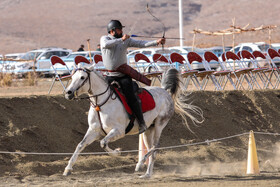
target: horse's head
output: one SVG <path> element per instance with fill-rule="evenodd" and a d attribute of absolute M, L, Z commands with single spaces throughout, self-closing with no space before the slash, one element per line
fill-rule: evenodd
<path fill-rule="evenodd" d="M 91 89 L 90 80 L 90 73 L 93 69 L 94 66 L 90 66 L 89 68 L 78 68 L 73 70 L 72 75 L 72 79 L 71 83 L 66 89 L 65 94 L 65 98 L 69 100 L 73 99 L 76 96 L 78 96 L 84 93 L 88 93 Z"/>

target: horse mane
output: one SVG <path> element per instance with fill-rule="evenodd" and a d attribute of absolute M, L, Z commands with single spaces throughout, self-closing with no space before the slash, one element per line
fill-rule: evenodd
<path fill-rule="evenodd" d="M 95 73 L 99 78 L 105 82 L 105 84 L 109 85 L 108 84 L 108 83 L 104 76 L 103 75 L 100 71 L 92 70 L 88 70 L 91 72 Z"/>

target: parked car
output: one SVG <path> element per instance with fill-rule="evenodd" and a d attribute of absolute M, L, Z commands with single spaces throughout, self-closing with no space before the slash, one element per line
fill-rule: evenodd
<path fill-rule="evenodd" d="M 164 47 L 164 51 L 162 48 L 143 48 L 135 50 L 129 52 L 127 55 L 127 59 L 128 63 L 134 63 L 135 61 L 134 62 L 134 57 L 137 53 L 141 53 L 145 55 L 149 58 L 150 61 L 153 61 L 152 56 L 157 53 L 161 54 L 166 55 L 166 56 L 171 54 L 171 51 L 169 49 L 165 48 Z"/>
<path fill-rule="evenodd" d="M 86 57 L 89 61 L 93 60 L 94 55 L 98 54 L 101 55 L 101 51 L 91 51 L 91 60 L 90 58 L 89 51 L 79 51 L 77 52 L 73 52 L 68 55 L 69 56 L 63 57 L 62 58 L 62 59 L 66 64 L 69 69 L 72 70 L 75 68 L 75 63 L 74 61 L 76 56 L 82 56 Z M 55 68 L 59 70 L 59 71 L 56 72 L 59 74 L 66 74 L 68 73 L 67 68 L 60 64 L 55 64 Z M 85 63 L 81 63 L 82 67 L 88 66 L 89 65 Z M 54 73 L 55 72 L 51 70 L 50 73 Z"/>
<path fill-rule="evenodd" d="M 10 54 L 5 54 L 4 57 L 8 60 L 16 60 L 21 58 L 25 53 L 12 53 Z"/>
<path fill-rule="evenodd" d="M 280 47 L 280 43 L 273 43 L 271 44 L 272 48 L 273 48 L 277 51 L 279 51 Z"/>
<path fill-rule="evenodd" d="M 236 46 L 230 50 L 236 54 L 240 51 L 245 50 L 246 50 L 252 53 L 254 51 L 258 51 L 262 52 L 266 57 L 267 55 L 267 51 L 271 46 L 268 44 L 264 42 L 258 42 L 254 43 L 241 43 Z M 268 66 L 268 62 L 264 60 L 260 61 L 259 62 L 260 66 L 264 67 Z M 246 62 L 248 67 L 252 67 L 253 65 L 249 60 Z M 275 63 L 278 64 L 280 63 L 280 62 L 276 62 L 279 60 L 276 60 Z M 240 67 L 236 66 L 235 69 L 237 69 Z"/>
<path fill-rule="evenodd" d="M 221 46 L 213 46 L 215 47 L 205 48 L 205 51 L 209 51 L 213 53 L 218 57 L 219 57 L 225 52 L 229 51 L 232 47 L 226 46 L 225 47 Z"/>
<path fill-rule="evenodd" d="M 16 74 L 22 74 L 28 71 L 33 67 L 38 70 L 36 71 L 41 71 L 46 74 L 48 74 L 51 66 L 50 61 L 51 56 L 54 55 L 61 57 L 64 57 L 68 55 L 72 52 L 72 50 L 63 48 L 53 47 L 48 47 L 46 48 L 42 48 L 30 51 L 26 53 L 17 60 L 21 60 L 20 61 L 16 61 L 10 62 L 4 65 L 2 71 L 6 71 L 15 73 Z"/>
<path fill-rule="evenodd" d="M 169 58 L 169 56 L 171 53 L 171 51 L 169 49 L 165 48 L 164 49 L 160 48 L 143 48 L 135 50 L 134 50 L 127 54 L 127 61 L 132 67 L 136 67 L 134 56 L 139 53 L 141 53 L 145 55 L 149 58 L 150 62 L 153 62 L 153 55 L 157 53 L 157 54 L 161 54 L 166 57 Z M 168 68 L 170 64 L 162 63 L 156 63 L 155 66 L 157 68 L 153 68 L 150 66 L 149 68 L 145 68 L 151 64 L 149 63 L 142 63 L 139 67 L 139 63 L 137 68 L 139 71 L 143 71 L 147 72 L 156 71 L 160 70 L 161 71 L 165 69 L 167 66 Z"/>
<path fill-rule="evenodd" d="M 12 53 L 10 54 L 0 55 L 0 70 L 4 70 L 3 69 L 5 66 L 6 64 L 6 67 L 10 65 L 8 64 L 15 61 L 13 60 L 17 60 L 18 59 L 26 53 Z"/>
<path fill-rule="evenodd" d="M 280 51 L 280 43 L 273 43 L 272 42 L 271 47 L 274 49 L 280 54 L 279 51 L 280 53 L 279 49 Z M 280 59 L 278 58 L 274 58 L 273 61 L 276 65 L 278 67 L 280 67 Z"/>
<path fill-rule="evenodd" d="M 203 58 L 204 52 L 207 50 L 200 48 L 194 48 L 193 50 L 192 46 L 182 46 L 184 47 L 177 46 L 173 46 L 175 47 L 171 47 L 167 48 L 169 49 L 173 52 L 175 52 L 181 54 L 186 60 L 187 58 L 187 54 L 192 51 L 197 53 L 198 54 Z M 202 63 L 201 63 L 194 61 L 191 65 L 193 69 L 198 70 L 205 70 L 205 69 Z M 219 67 L 219 63 L 217 62 L 210 62 L 209 64 L 212 70 L 213 69 L 217 69 Z"/>
<path fill-rule="evenodd" d="M 241 43 L 236 46 L 229 51 L 231 51 L 235 53 L 236 55 L 239 51 L 246 50 L 250 52 L 256 51 L 260 51 L 266 55 L 267 50 L 270 48 L 270 45 L 265 43 L 266 42 L 257 42 L 255 43 Z"/>
<path fill-rule="evenodd" d="M 91 51 L 91 52 L 89 56 L 89 51 L 80 51 L 78 52 L 73 52 L 71 53 L 67 56 L 63 58 L 64 62 L 74 62 L 75 57 L 78 56 L 83 56 L 87 58 L 89 61 L 90 59 L 90 55 L 92 59 L 93 60 L 94 55 L 99 54 L 101 55 L 101 51 Z"/>

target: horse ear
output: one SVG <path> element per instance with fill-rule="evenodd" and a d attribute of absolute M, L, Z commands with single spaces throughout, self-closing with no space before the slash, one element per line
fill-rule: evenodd
<path fill-rule="evenodd" d="M 82 68 L 82 66 L 80 62 L 77 67 L 80 68 Z"/>
<path fill-rule="evenodd" d="M 91 71 L 95 70 L 94 69 L 95 64 L 93 64 L 90 66 L 86 68 L 89 69 Z"/>

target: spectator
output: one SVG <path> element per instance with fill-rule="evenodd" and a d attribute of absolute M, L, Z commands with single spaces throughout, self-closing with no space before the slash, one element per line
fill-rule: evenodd
<path fill-rule="evenodd" d="M 98 43 L 96 51 L 101 51 L 100 47 L 100 43 L 99 45 Z"/>
<path fill-rule="evenodd" d="M 84 51 L 84 46 L 83 43 L 77 51 Z"/>

